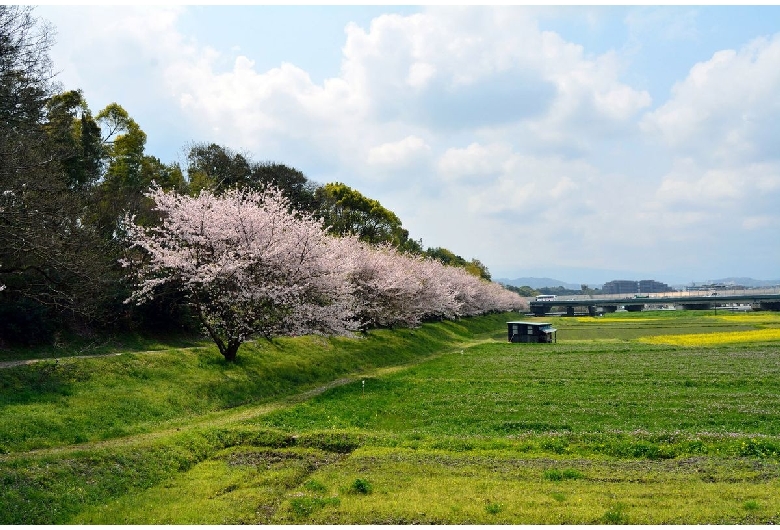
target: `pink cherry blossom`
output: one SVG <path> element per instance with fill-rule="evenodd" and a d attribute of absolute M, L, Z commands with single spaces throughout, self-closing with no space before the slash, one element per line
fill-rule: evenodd
<path fill-rule="evenodd" d="M 450 319 L 524 308 L 524 299 L 498 285 L 481 279 L 460 268 L 447 266 L 427 257 L 400 253 L 390 246 L 371 246 L 353 237 L 338 238 L 327 235 L 318 221 L 307 215 L 293 210 L 280 191 L 272 187 L 262 192 L 232 190 L 218 196 L 204 190 L 196 198 L 154 188 L 148 193 L 161 215 L 160 226 L 146 228 L 136 224 L 133 218 L 126 218 L 124 225 L 131 247 L 145 251 L 122 263 L 135 273 L 136 289 L 127 302 L 141 303 L 155 296 L 160 285 L 173 282 L 183 289 L 205 329 L 228 361 L 234 360 L 240 344 L 257 333 L 269 338 L 279 335 L 328 334 L 350 334 L 353 330 L 381 326 L 416 326 L 428 319 Z"/>
<path fill-rule="evenodd" d="M 137 266 L 137 289 L 128 301 L 142 302 L 154 296 L 157 286 L 174 281 L 181 285 L 206 330 L 227 360 L 234 360 L 240 344 L 255 333 L 270 337 L 284 334 L 297 335 L 313 333 L 344 334 L 356 328 L 351 309 L 353 304 L 349 284 L 343 280 L 343 256 L 314 219 L 290 210 L 288 202 L 277 189 L 269 189 L 263 193 L 247 191 L 229 191 L 218 197 L 205 190 L 195 198 L 154 188 L 149 192 L 163 218 L 160 227 L 144 228 L 127 219 L 126 224 L 128 235 L 133 245 L 146 251 L 149 259 Z"/>

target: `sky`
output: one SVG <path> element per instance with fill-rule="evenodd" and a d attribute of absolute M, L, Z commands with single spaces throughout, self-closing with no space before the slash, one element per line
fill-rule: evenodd
<path fill-rule="evenodd" d="M 465 258 L 482 260 L 495 279 L 540 275 L 574 283 L 601 283 L 616 279 L 654 279 L 678 285 L 730 277 L 780 278 L 780 6 L 641 6 L 475 7 L 471 6 L 88 6 L 39 5 L 34 12 L 57 30 L 51 56 L 63 89 L 81 89 L 93 113 L 117 101 L 148 135 L 146 153 L 185 166 L 186 148 L 194 142 L 216 143 L 248 155 L 252 160 L 280 162 L 301 170 L 312 182 L 344 182 L 397 214 L 412 237 L 427 247 L 445 247 Z"/>

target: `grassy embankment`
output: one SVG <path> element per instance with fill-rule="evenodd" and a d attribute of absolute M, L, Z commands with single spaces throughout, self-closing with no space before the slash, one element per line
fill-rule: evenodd
<path fill-rule="evenodd" d="M 630 523 L 763 523 L 780 521 L 780 316 L 770 313 L 732 315 L 708 312 L 659 312 L 576 319 L 554 319 L 560 341 L 554 345 L 505 344 L 505 315 L 427 326 L 415 331 L 381 331 L 361 340 L 307 338 L 255 344 L 240 352 L 240 364 L 226 367 L 212 347 L 202 347 L 34 365 L 1 371 L 0 443 L 7 454 L 0 458 L 0 519 L 5 523 Z M 291 397 L 348 375 L 359 376 L 307 399 Z"/>

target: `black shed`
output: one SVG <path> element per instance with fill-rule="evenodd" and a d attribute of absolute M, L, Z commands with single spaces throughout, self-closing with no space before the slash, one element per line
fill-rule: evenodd
<path fill-rule="evenodd" d="M 557 329 L 552 327 L 550 323 L 540 322 L 533 322 L 516 321 L 512 322 L 507 322 L 508 326 L 508 341 L 514 343 L 548 343 L 557 342 Z"/>

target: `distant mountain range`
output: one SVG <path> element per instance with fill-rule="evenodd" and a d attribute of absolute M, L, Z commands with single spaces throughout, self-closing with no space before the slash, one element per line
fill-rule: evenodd
<path fill-rule="evenodd" d="M 536 289 L 547 287 L 557 287 L 562 286 L 568 289 L 580 289 L 582 284 L 574 284 L 550 278 L 523 277 L 511 280 L 507 279 L 497 279 L 496 281 L 503 284 L 519 287 L 526 286 Z"/>
<path fill-rule="evenodd" d="M 526 286 L 536 289 L 547 287 L 557 287 L 562 286 L 568 289 L 580 289 L 582 285 L 551 278 L 527 277 L 512 279 L 508 279 L 500 278 L 495 281 L 504 284 L 519 287 Z M 776 280 L 757 280 L 752 278 L 740 277 L 731 277 L 727 278 L 693 282 L 697 285 L 706 284 L 713 284 L 736 285 L 748 287 L 767 287 L 780 285 L 780 279 Z M 603 285 L 587 284 L 591 288 L 601 288 Z M 673 287 L 678 288 L 685 286 L 683 285 L 672 285 Z M 636 279 L 634 278 L 614 278 L 617 279 Z"/>
<path fill-rule="evenodd" d="M 752 278 L 740 277 L 731 277 L 727 278 L 701 282 L 694 282 L 697 284 L 713 284 L 738 285 L 748 287 L 768 287 L 780 285 L 780 279 L 776 280 L 757 280 Z"/>

